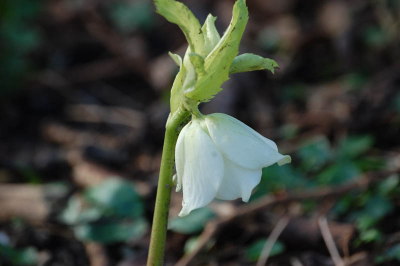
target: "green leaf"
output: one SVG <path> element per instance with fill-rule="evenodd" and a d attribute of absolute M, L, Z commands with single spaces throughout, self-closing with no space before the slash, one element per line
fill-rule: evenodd
<path fill-rule="evenodd" d="M 357 167 L 354 163 L 347 161 L 338 161 L 336 164 L 332 165 L 327 168 L 317 176 L 317 180 L 319 184 L 324 185 L 336 185 L 350 180 L 353 178 L 357 177 L 360 173 L 359 169 Z"/>
<path fill-rule="evenodd" d="M 388 261 L 395 260 L 399 261 L 400 263 L 400 243 L 394 245 L 383 254 L 379 256 L 377 256 L 375 260 L 375 264 L 380 264 Z M 393 265 L 395 265 L 394 263 Z"/>
<path fill-rule="evenodd" d="M 206 73 L 205 69 L 204 68 L 204 59 L 201 55 L 194 53 L 190 53 L 189 56 L 189 58 L 194 68 L 197 75 L 197 78 L 195 79 L 198 79 L 205 75 Z"/>
<path fill-rule="evenodd" d="M 27 248 L 19 250 L 6 245 L 0 244 L 0 257 L 4 258 L 5 260 L 10 261 L 13 265 L 17 266 L 30 265 L 36 265 L 37 261 L 37 256 L 38 254 L 36 249 L 32 247 Z"/>
<path fill-rule="evenodd" d="M 338 156 L 342 158 L 354 158 L 364 153 L 370 149 L 373 145 L 373 137 L 369 135 L 364 135 L 366 136 L 351 136 L 344 140 L 342 140 L 339 146 L 338 152 Z"/>
<path fill-rule="evenodd" d="M 134 239 L 138 239 L 145 235 L 148 229 L 148 224 L 144 219 L 140 218 L 133 221 L 117 222 L 101 222 L 89 224 L 85 224 L 79 225 L 74 227 L 74 232 L 77 238 L 84 241 L 94 241 L 106 244 L 118 242 L 122 242 Z"/>
<path fill-rule="evenodd" d="M 350 194 L 349 194 L 342 196 L 335 205 L 333 209 L 331 211 L 331 215 L 333 215 L 335 217 L 342 215 L 344 215 L 352 206 L 354 202 L 354 196 Z"/>
<path fill-rule="evenodd" d="M 383 196 L 387 196 L 388 195 L 398 187 L 400 182 L 398 174 L 393 174 L 384 180 L 379 184 L 378 189 L 379 194 Z"/>
<path fill-rule="evenodd" d="M 268 193 L 281 190 L 295 189 L 299 189 L 311 186 L 313 186 L 313 183 L 308 181 L 301 173 L 297 171 L 289 164 L 283 166 L 279 166 L 276 164 L 262 169 L 262 176 L 260 184 L 258 185 L 254 194 L 252 195 L 251 200 L 254 200 Z"/>
<path fill-rule="evenodd" d="M 362 231 L 360 234 L 360 240 L 365 243 L 376 242 L 378 242 L 382 240 L 382 233 L 376 229 L 369 229 L 365 231 Z"/>
<path fill-rule="evenodd" d="M 329 141 L 326 137 L 319 137 L 311 140 L 301 145 L 301 148 L 297 151 L 297 155 L 302 159 L 301 167 L 305 172 L 312 171 L 317 171 L 321 169 L 332 157 L 332 153 Z"/>
<path fill-rule="evenodd" d="M 375 171 L 380 170 L 384 168 L 386 164 L 386 162 L 383 158 L 375 157 L 367 157 L 363 156 L 354 161 L 357 166 L 362 172 L 371 171 Z"/>
<path fill-rule="evenodd" d="M 380 196 L 376 195 L 377 196 L 370 197 L 367 201 L 364 208 L 364 213 L 370 217 L 380 219 L 391 212 L 394 208 L 393 202 L 388 199 L 385 197 Z"/>
<path fill-rule="evenodd" d="M 263 248 L 267 240 L 268 239 L 260 239 L 249 246 L 246 251 L 246 259 L 249 261 L 254 262 L 258 260 L 261 254 Z M 276 241 L 273 246 L 269 255 L 269 257 L 272 257 L 280 254 L 284 252 L 286 248 L 285 247 L 285 246 L 281 241 Z"/>
<path fill-rule="evenodd" d="M 84 223 L 93 222 L 99 220 L 103 215 L 105 211 L 103 208 L 94 208 L 84 209 L 85 204 L 77 195 L 73 195 L 73 196 L 69 198 L 67 206 L 61 213 L 58 218 L 64 223 L 70 225 L 74 225 L 80 223 Z"/>
<path fill-rule="evenodd" d="M 400 244 L 397 244 L 395 245 L 389 249 L 389 250 L 386 255 L 387 258 L 391 259 L 395 259 L 400 262 Z"/>
<path fill-rule="evenodd" d="M 186 97 L 190 98 L 198 102 L 203 102 L 208 101 L 216 95 L 221 90 L 220 87 L 228 78 L 230 66 L 232 63 L 238 52 L 239 44 L 248 20 L 248 11 L 244 0 L 238 0 L 234 6 L 232 19 L 230 25 L 219 42 L 205 59 L 204 67 L 207 74 L 198 79 L 195 87 L 184 92 Z"/>
<path fill-rule="evenodd" d="M 260 56 L 248 53 L 246 53 L 235 57 L 230 67 L 229 74 L 231 74 L 250 71 L 263 70 L 265 69 L 271 71 L 274 75 L 275 68 L 279 68 L 278 64 L 273 60 L 268 58 L 264 58 Z"/>
<path fill-rule="evenodd" d="M 178 55 L 171 52 L 168 53 L 169 55 L 174 61 L 177 65 L 179 67 L 183 66 L 182 65 L 182 58 Z"/>
<path fill-rule="evenodd" d="M 215 26 L 215 23 L 216 17 L 214 17 L 210 14 L 209 14 L 203 26 L 202 25 L 202 29 L 205 39 L 205 49 L 207 52 L 207 54 L 212 51 L 212 50 L 217 44 L 220 40 L 221 38 Z"/>
<path fill-rule="evenodd" d="M 190 50 L 203 56 L 205 56 L 204 43 L 204 36 L 199 22 L 190 10 L 183 3 L 171 0 L 153 0 L 157 8 L 157 12 L 166 18 L 170 22 L 178 25 L 184 34 L 189 44 Z"/>
<path fill-rule="evenodd" d="M 200 232 L 204 227 L 207 221 L 216 216 L 213 211 L 206 207 L 204 208 L 197 209 L 193 211 L 188 215 L 182 218 L 176 218 L 171 220 L 169 224 L 169 229 L 175 232 L 186 234 L 192 234 Z"/>
<path fill-rule="evenodd" d="M 136 192 L 130 182 L 121 179 L 115 178 L 110 178 L 100 184 L 89 189 L 84 192 L 85 197 L 88 201 L 90 203 L 97 207 L 105 210 L 108 214 L 112 215 L 132 217 L 139 217 L 143 214 L 144 210 L 143 202 L 140 197 Z"/>

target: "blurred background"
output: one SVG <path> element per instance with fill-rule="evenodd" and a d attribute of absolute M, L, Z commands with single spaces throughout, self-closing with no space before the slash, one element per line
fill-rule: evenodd
<path fill-rule="evenodd" d="M 217 201 L 178 220 L 182 194 L 173 192 L 165 265 L 230 265 L 263 265 L 268 252 L 268 265 L 400 265 L 400 192 L 398 171 L 400 167 L 400 0 L 308 0 L 250 0 L 248 4 L 250 18 L 240 48 L 240 53 L 250 52 L 276 60 L 280 66 L 273 75 L 266 70 L 232 75 L 216 98 L 200 107 L 203 113 L 221 112 L 234 116 L 277 143 L 281 153 L 292 155 L 292 163 L 281 167 L 276 165 L 263 169 L 263 178 L 248 204 L 237 201 Z M 169 110 L 170 88 L 178 68 L 167 54 L 170 50 L 183 56 L 187 44 L 179 28 L 158 15 L 150 0 L 55 0 L 51 1 L 3 0 L 0 4 L 0 265 L 105 266 L 145 265 L 147 255 L 165 125 Z M 230 22 L 233 0 L 184 1 L 203 24 L 208 12 L 218 17 L 216 24 L 221 35 Z M 269 237 L 272 232 L 279 236 L 277 241 Z M 333 241 L 324 240 L 328 234 Z"/>

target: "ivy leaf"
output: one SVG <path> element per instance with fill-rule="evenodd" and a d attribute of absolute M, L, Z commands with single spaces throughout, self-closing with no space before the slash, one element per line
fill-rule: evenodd
<path fill-rule="evenodd" d="M 275 68 L 279 68 L 278 64 L 273 60 L 268 58 L 264 58 L 260 56 L 249 53 L 245 53 L 236 57 L 233 61 L 229 71 L 229 75 L 230 74 L 245 72 L 250 71 L 263 70 L 265 69 L 271 71 L 273 75 L 274 74 Z"/>

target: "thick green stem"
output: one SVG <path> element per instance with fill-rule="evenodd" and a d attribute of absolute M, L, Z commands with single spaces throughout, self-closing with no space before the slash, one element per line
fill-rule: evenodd
<path fill-rule="evenodd" d="M 174 169 L 175 159 L 175 147 L 179 133 L 183 126 L 187 123 L 190 113 L 185 111 L 178 110 L 169 120 L 167 124 L 163 149 L 159 178 L 153 221 L 147 266 L 163 265 L 164 252 L 165 248 L 167 228 L 171 194 L 171 190 L 173 185 L 172 177 Z"/>

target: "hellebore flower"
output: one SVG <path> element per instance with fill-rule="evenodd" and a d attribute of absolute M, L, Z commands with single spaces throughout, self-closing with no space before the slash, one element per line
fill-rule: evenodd
<path fill-rule="evenodd" d="M 178 216 L 182 217 L 188 215 L 192 210 L 206 206 L 215 198 L 223 200 L 233 200 L 241 197 L 245 203 L 249 200 L 252 190 L 260 183 L 263 168 L 278 162 L 279 166 L 290 162 L 292 158 L 280 154 L 275 143 L 261 135 L 240 121 L 225 114 L 216 113 L 194 119 L 185 126 L 179 135 L 176 147 L 177 191 L 183 188 L 183 196 L 182 209 Z"/>

